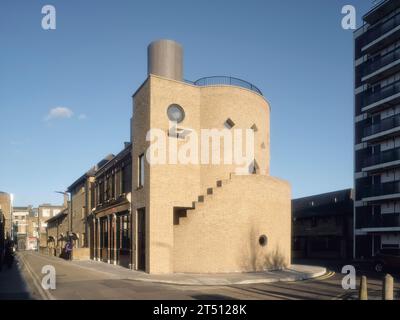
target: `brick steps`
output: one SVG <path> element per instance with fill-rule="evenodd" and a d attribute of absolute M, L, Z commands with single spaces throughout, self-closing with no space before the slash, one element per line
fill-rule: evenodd
<path fill-rule="evenodd" d="M 181 224 L 181 219 L 183 219 L 187 218 L 189 214 L 193 214 L 193 211 L 203 206 L 204 206 L 205 202 L 211 201 L 213 197 L 218 191 L 220 189 L 225 185 L 231 182 L 231 179 L 227 179 L 223 180 L 220 180 L 216 181 L 216 186 L 207 188 L 206 193 L 203 195 L 199 195 L 197 201 L 193 201 L 192 203 L 192 207 L 187 209 L 185 215 L 183 215 L 179 216 L 178 221 L 178 225 Z"/>

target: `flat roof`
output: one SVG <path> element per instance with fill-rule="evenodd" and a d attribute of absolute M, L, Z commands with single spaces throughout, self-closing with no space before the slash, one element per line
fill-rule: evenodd
<path fill-rule="evenodd" d="M 326 212 L 330 212 L 333 205 L 336 207 L 345 207 L 353 201 L 353 189 L 345 189 L 326 193 L 314 195 L 306 197 L 294 199 L 292 201 L 292 212 L 295 214 L 299 214 L 303 213 L 307 211 L 311 211 L 315 212 L 322 209 L 322 211 Z"/>

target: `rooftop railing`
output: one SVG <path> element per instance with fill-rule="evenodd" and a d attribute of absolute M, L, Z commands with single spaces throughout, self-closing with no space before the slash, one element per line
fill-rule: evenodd
<path fill-rule="evenodd" d="M 212 76 L 210 77 L 206 77 L 193 81 L 185 80 L 185 82 L 198 86 L 212 86 L 223 85 L 236 86 L 251 90 L 261 95 L 263 95 L 260 89 L 257 88 L 257 87 L 250 83 L 246 81 L 241 79 L 228 76 Z"/>

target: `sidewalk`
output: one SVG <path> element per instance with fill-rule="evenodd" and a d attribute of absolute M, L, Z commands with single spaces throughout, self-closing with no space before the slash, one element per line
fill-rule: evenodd
<path fill-rule="evenodd" d="M 164 275 L 151 275 L 143 272 L 131 270 L 122 267 L 100 262 L 90 260 L 88 261 L 71 261 L 67 262 L 78 266 L 87 269 L 108 274 L 114 278 L 157 283 L 180 285 L 206 286 L 227 285 L 254 284 L 258 283 L 289 282 L 305 280 L 322 276 L 327 272 L 325 267 L 298 265 L 293 265 L 288 269 L 280 271 L 245 273 L 208 274 L 185 274 L 179 273 Z"/>
<path fill-rule="evenodd" d="M 25 281 L 22 276 L 22 271 L 21 271 L 19 262 L 16 258 L 10 270 L 7 266 L 3 266 L 2 270 L 0 273 L 0 300 L 22 300 L 31 299 L 31 294 L 30 296 L 29 290 Z"/>

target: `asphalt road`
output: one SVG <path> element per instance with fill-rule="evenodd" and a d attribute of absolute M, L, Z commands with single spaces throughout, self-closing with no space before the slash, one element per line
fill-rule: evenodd
<path fill-rule="evenodd" d="M 158 300 L 193 299 L 197 300 L 212 299 L 228 299 L 297 300 L 310 299 L 314 300 L 353 299 L 357 297 L 357 290 L 343 290 L 341 284 L 343 276 L 340 272 L 341 268 L 340 263 L 327 265 L 329 272 L 325 275 L 315 279 L 296 282 L 223 286 L 189 286 L 160 284 L 116 278 L 112 275 L 96 270 L 88 270 L 58 258 L 50 257 L 31 252 L 21 252 L 14 266 L 9 270 L 4 269 L 0 274 L 0 299 L 71 299 L 75 300 L 88 299 L 141 299 Z M 41 284 L 43 275 L 41 272 L 44 265 L 53 265 L 56 270 L 56 290 L 43 290 Z M 357 275 L 367 274 L 368 278 L 368 287 L 371 299 L 380 298 L 382 276 L 360 270 Z M 395 277 L 395 288 L 400 291 L 400 278 Z"/>

